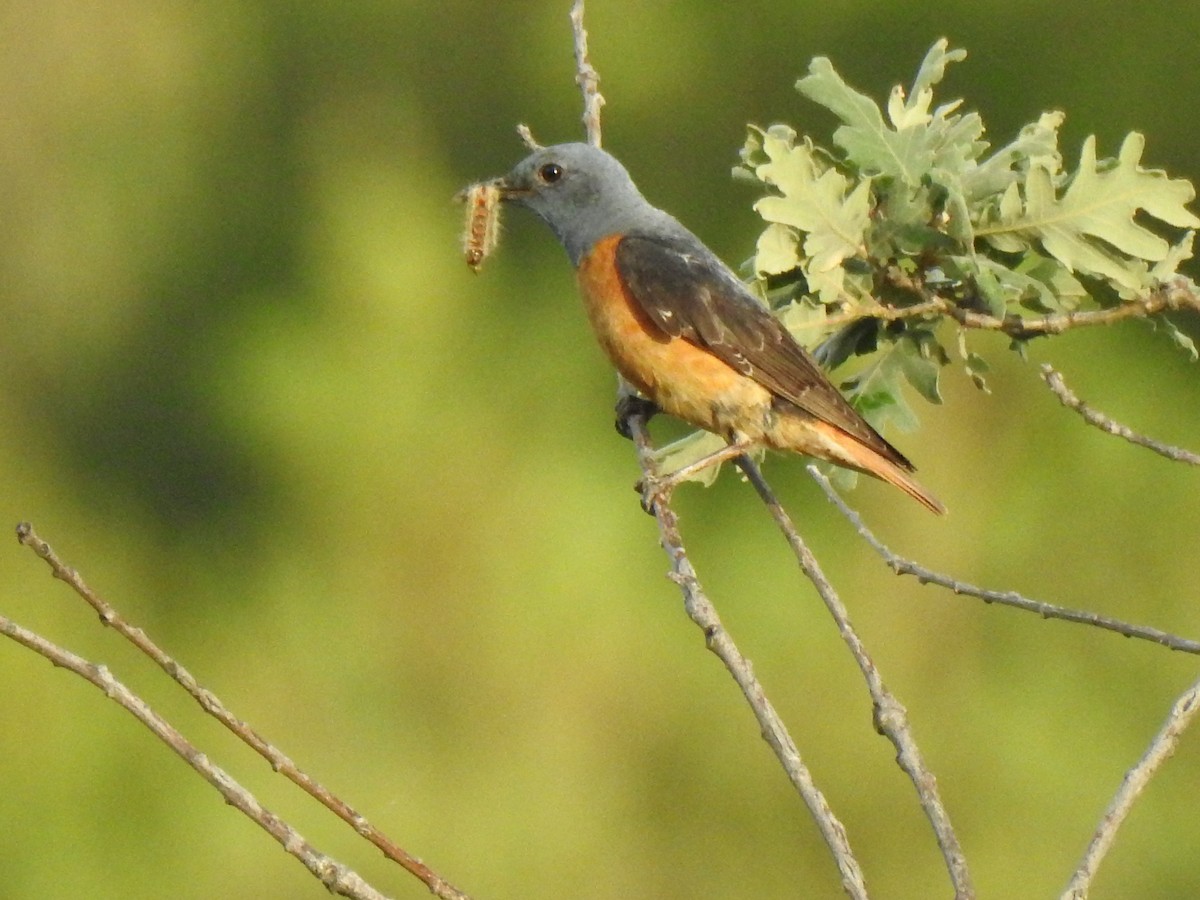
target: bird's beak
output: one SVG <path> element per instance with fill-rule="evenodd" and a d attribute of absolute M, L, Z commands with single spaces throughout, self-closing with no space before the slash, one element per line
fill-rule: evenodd
<path fill-rule="evenodd" d="M 472 198 L 490 194 L 494 199 L 502 202 L 522 199 L 533 192 L 527 188 L 519 187 L 508 181 L 508 175 L 468 185 L 453 196 L 457 202 L 471 202 Z"/>
<path fill-rule="evenodd" d="M 527 196 L 531 193 L 530 189 L 516 185 L 509 181 L 507 176 L 503 176 L 492 180 L 489 184 L 498 190 L 500 200 L 504 201 L 519 200 Z"/>

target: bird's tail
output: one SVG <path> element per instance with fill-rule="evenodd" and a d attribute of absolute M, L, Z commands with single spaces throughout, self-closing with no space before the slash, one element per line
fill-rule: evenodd
<path fill-rule="evenodd" d="M 862 472 L 897 487 L 935 514 L 945 514 L 946 509 L 943 504 L 918 482 L 912 474 L 911 464 L 880 437 L 879 445 L 895 454 L 893 459 L 837 427 L 821 420 L 809 418 L 792 418 L 781 422 L 775 432 L 767 436 L 771 444 L 780 449 L 789 449 L 830 461 L 838 465 Z"/>
<path fill-rule="evenodd" d="M 885 459 L 867 448 L 862 449 L 873 458 L 868 465 L 854 466 L 859 470 L 897 487 L 935 514 L 942 515 L 946 513 L 946 507 L 916 480 L 909 471 L 890 461 Z"/>

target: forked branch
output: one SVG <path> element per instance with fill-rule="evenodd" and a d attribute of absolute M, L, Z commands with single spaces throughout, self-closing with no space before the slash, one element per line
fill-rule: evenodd
<path fill-rule="evenodd" d="M 132 625 L 107 601 L 88 585 L 80 573 L 64 562 L 27 522 L 17 526 L 18 541 L 48 563 L 54 577 L 66 583 L 99 615 L 101 623 L 112 628 L 161 668 L 201 706 L 278 771 L 321 803 L 392 860 L 426 884 L 432 894 L 444 900 L 470 900 L 467 896 L 377 830 L 366 818 L 297 767 L 291 759 L 228 710 L 215 694 L 201 686 L 186 668 L 162 650 L 142 629 Z M 355 873 L 317 854 L 284 822 L 261 808 L 257 801 L 182 737 L 176 729 L 153 713 L 146 704 L 107 672 L 25 631 L 4 629 L 4 634 L 88 679 L 133 714 L 220 791 L 231 804 L 255 820 L 311 869 L 331 890 L 335 889 L 325 876 L 338 883 L 359 884 Z M 366 893 L 349 893 L 345 896 L 381 897 L 371 889 Z M 225 793 L 226 787 L 236 795 L 237 803 Z M 37 640 L 23 639 L 28 634 Z"/>

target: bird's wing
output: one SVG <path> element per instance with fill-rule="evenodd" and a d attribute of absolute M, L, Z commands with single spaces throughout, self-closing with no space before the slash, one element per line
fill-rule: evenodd
<path fill-rule="evenodd" d="M 752 297 L 735 274 L 697 241 L 628 235 L 616 246 L 616 268 L 625 288 L 649 319 L 667 335 L 682 338 L 706 350 L 775 394 L 814 416 L 838 428 L 906 468 L 912 465 L 874 430 L 844 398 L 804 348 L 791 335 L 777 318 Z"/>

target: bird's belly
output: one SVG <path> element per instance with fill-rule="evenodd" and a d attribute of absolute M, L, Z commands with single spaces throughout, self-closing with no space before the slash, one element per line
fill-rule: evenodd
<path fill-rule="evenodd" d="M 739 373 L 711 353 L 683 339 L 668 336 L 647 317 L 628 294 L 617 273 L 612 256 L 616 241 L 602 241 L 582 262 L 577 275 L 589 319 L 600 344 L 618 371 L 666 412 L 699 427 L 729 437 L 735 432 L 751 440 L 763 440 L 773 421 L 772 394 L 750 378 Z"/>

